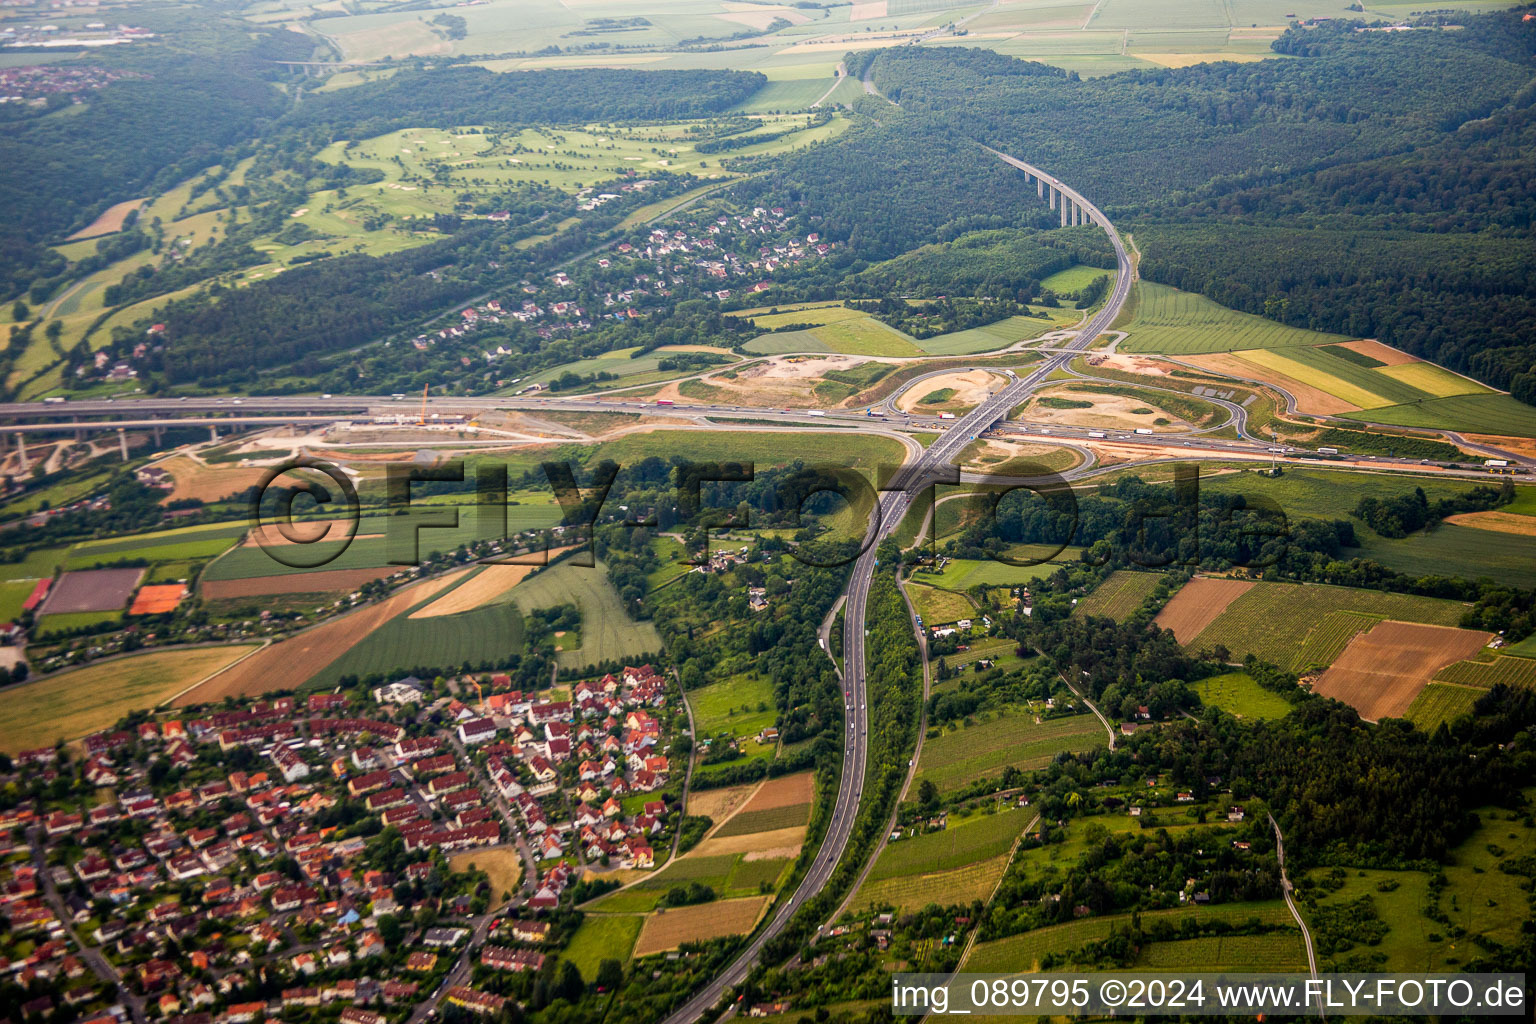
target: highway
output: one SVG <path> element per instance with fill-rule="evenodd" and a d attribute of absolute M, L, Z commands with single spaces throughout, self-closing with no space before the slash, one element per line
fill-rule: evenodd
<path fill-rule="evenodd" d="M 784 929 L 793 915 L 829 882 L 850 841 L 867 767 L 869 715 L 864 641 L 867 608 L 879 543 L 896 530 L 915 499 L 931 481 L 943 478 L 970 442 L 999 421 L 1055 371 L 1088 346 L 1116 318 L 1129 293 L 1135 271 L 1120 236 L 1105 216 L 1078 194 L 1028 164 L 989 150 L 1015 167 L 1046 178 L 1076 202 L 1106 231 L 1115 249 L 1118 269 L 1115 285 L 1105 304 L 1071 340 L 1023 377 L 1005 370 L 1010 382 L 961 419 L 946 422 L 948 427 L 916 460 L 909 462 L 880 495 L 865 549 L 855 563 L 849 582 L 844 615 L 844 684 L 849 708 L 843 765 L 835 804 L 820 852 L 793 894 L 777 906 L 768 924 L 759 930 L 733 964 L 703 987 L 678 1010 L 665 1019 L 665 1024 L 691 1024 L 702 1017 L 752 970 L 765 944 Z"/>

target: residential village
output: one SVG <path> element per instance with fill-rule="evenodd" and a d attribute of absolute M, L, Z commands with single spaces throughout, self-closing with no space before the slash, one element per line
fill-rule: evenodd
<path fill-rule="evenodd" d="M 140 714 L 74 748 L 29 749 L 7 765 L 0 797 L 0 909 L 9 927 L 0 938 L 0 977 L 27 989 L 26 1020 L 219 1024 L 304 1017 L 339 1007 L 342 1024 L 415 1020 L 441 1000 L 471 1014 L 499 1014 L 508 1002 L 493 980 L 505 972 L 537 972 L 570 935 L 574 883 L 621 868 L 648 870 L 667 857 L 680 813 L 678 771 L 668 754 L 671 690 L 660 671 L 645 664 L 536 693 L 514 690 L 505 674 L 426 682 L 409 677 L 369 689 L 241 701 L 153 717 Z M 514 869 L 495 886 L 483 867 L 495 861 Z"/>

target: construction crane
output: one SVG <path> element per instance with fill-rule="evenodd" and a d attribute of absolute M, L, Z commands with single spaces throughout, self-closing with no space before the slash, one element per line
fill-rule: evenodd
<path fill-rule="evenodd" d="M 422 401 L 418 424 L 422 426 L 426 426 L 426 407 L 429 385 L 424 383 Z"/>

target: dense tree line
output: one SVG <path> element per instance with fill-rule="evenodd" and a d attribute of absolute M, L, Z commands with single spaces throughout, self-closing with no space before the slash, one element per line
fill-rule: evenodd
<path fill-rule="evenodd" d="M 385 80 L 308 98 L 287 120 L 297 126 L 324 126 L 346 138 L 368 137 L 405 127 L 442 123 L 446 113 L 458 124 L 582 124 L 594 121 L 668 120 L 716 115 L 740 103 L 767 83 L 761 73 L 705 70 L 645 71 L 620 69 L 543 70 L 503 75 L 478 67 L 466 66 L 402 72 Z"/>

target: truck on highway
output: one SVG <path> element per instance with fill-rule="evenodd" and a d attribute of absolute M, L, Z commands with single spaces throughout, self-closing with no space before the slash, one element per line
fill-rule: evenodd
<path fill-rule="evenodd" d="M 1134 433 L 1141 435 L 1150 435 L 1155 432 L 1149 428 L 1135 428 Z"/>
<path fill-rule="evenodd" d="M 1321 447 L 1317 449 L 1318 454 L 1323 455 L 1339 455 L 1339 449 L 1335 447 Z"/>
<path fill-rule="evenodd" d="M 1102 431 L 1090 431 L 1088 435 L 1091 438 L 1097 438 L 1102 439 L 1107 437 L 1106 433 Z"/>
<path fill-rule="evenodd" d="M 1509 464 L 1508 460 L 1502 459 L 1489 459 L 1484 462 L 1485 467 L 1490 468 L 1500 468 L 1507 467 Z"/>
<path fill-rule="evenodd" d="M 67 400 L 63 397 L 58 397 L 45 397 L 43 400 L 44 404 L 64 404 Z"/>
<path fill-rule="evenodd" d="M 948 412 L 941 412 L 937 414 L 938 419 L 951 420 L 956 418 L 956 414 Z"/>
<path fill-rule="evenodd" d="M 807 415 L 812 416 L 825 416 L 826 412 L 822 410 L 811 410 L 807 412 Z"/>

